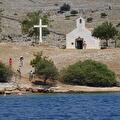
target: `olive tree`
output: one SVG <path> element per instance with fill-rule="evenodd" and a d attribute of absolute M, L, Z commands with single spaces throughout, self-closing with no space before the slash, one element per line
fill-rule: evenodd
<path fill-rule="evenodd" d="M 22 22 L 21 25 L 22 25 L 21 29 L 22 27 L 22 32 L 23 34 L 27 34 L 29 37 L 33 37 L 33 36 L 37 38 L 38 35 L 39 37 L 39 29 L 38 28 L 34 28 L 34 25 L 38 25 L 39 24 L 39 20 L 41 17 L 42 20 L 42 24 L 45 25 L 49 25 L 49 20 L 47 16 L 48 15 L 45 15 L 41 16 L 40 13 L 41 12 L 31 12 L 33 13 L 28 13 L 26 17 Z M 44 37 L 45 36 L 48 34 L 49 34 L 49 30 L 47 28 L 43 28 L 43 32 L 42 32 Z"/>
<path fill-rule="evenodd" d="M 53 80 L 57 79 L 58 71 L 55 65 L 54 66 L 54 62 L 52 60 L 45 56 L 43 56 L 42 52 L 38 52 L 40 53 L 34 54 L 35 58 L 32 60 L 30 64 L 35 67 L 35 72 L 38 77 L 42 77 L 43 78 L 45 83 L 46 83 L 47 79 L 49 79 Z"/>
<path fill-rule="evenodd" d="M 108 22 L 105 22 L 95 28 L 94 29 L 92 35 L 93 36 L 98 38 L 102 40 L 106 40 L 106 45 L 108 48 L 108 42 L 110 39 L 114 39 L 115 36 L 117 36 L 118 32 L 116 28 L 114 27 L 112 23 Z"/>

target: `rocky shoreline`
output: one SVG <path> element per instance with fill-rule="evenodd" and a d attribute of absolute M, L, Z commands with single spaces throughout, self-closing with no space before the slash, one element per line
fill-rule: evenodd
<path fill-rule="evenodd" d="M 21 84 L 7 83 L 0 83 L 0 94 L 3 95 L 22 95 L 32 93 L 48 93 L 53 91 L 51 90 L 49 90 L 49 89 L 37 86 L 33 86 L 29 84 Z"/>
<path fill-rule="evenodd" d="M 23 95 L 31 93 L 50 93 L 54 92 L 52 91 L 51 90 L 38 87 L 31 87 L 27 88 L 8 88 L 0 89 L 0 94 L 3 95 Z"/>
<path fill-rule="evenodd" d="M 12 86 L 9 84 L 5 85 L 2 85 L 2 88 L 1 86 L 0 88 L 0 94 L 3 95 L 24 95 L 34 93 L 97 93 L 112 92 L 120 92 L 120 87 L 103 87 L 105 88 L 97 87 L 93 87 L 81 86 L 77 86 L 69 85 L 59 84 L 54 87 L 45 88 L 36 86 L 26 85 L 23 87 L 24 86 L 19 87 L 15 86 Z M 1 85 L 0 83 L 0 87 Z"/>

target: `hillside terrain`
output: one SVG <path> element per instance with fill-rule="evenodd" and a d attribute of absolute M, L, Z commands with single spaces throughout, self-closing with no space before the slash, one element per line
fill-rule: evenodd
<path fill-rule="evenodd" d="M 87 59 L 91 59 L 102 62 L 103 63 L 107 65 L 110 69 L 116 73 L 118 80 L 120 80 L 120 48 L 116 49 L 94 50 L 73 50 L 59 49 L 58 47 L 65 44 L 65 35 L 71 31 L 76 27 L 76 19 L 81 16 L 87 20 L 87 18 L 92 17 L 93 21 L 89 23 L 87 21 L 85 26 L 91 30 L 103 22 L 106 21 L 112 22 L 115 26 L 119 24 L 120 22 L 120 0 L 0 0 L 0 62 L 7 64 L 10 57 L 13 59 L 13 64 L 12 69 L 16 72 L 18 68 L 19 64 L 19 60 L 20 56 L 24 56 L 24 65 L 21 72 L 22 72 L 22 77 L 21 81 L 19 81 L 22 86 L 25 87 L 23 86 L 31 87 L 31 83 L 28 79 L 28 74 L 31 68 L 30 63 L 30 61 L 34 58 L 33 54 L 37 52 L 43 51 L 43 54 L 47 56 L 54 61 L 55 64 L 59 70 L 72 64 L 80 60 L 82 61 Z M 50 31 L 50 35 L 47 36 L 43 38 L 45 43 L 44 46 L 37 46 L 33 47 L 28 44 L 29 43 L 24 41 L 27 39 L 23 35 L 21 31 L 21 21 L 25 18 L 27 13 L 31 12 L 35 12 L 33 11 L 42 11 L 43 14 L 49 14 L 50 24 L 48 28 Z M 71 10 L 76 10 L 78 11 L 78 15 L 73 17 L 72 15 L 68 20 L 65 16 L 69 14 L 69 12 L 67 13 L 62 14 L 58 13 L 58 12 L 60 8 L 65 2 L 71 6 Z M 67 91 L 72 91 L 74 88 L 74 91 L 90 91 L 90 88 L 78 87 L 69 86 L 61 85 L 61 88 L 55 88 L 57 92 L 61 91 L 65 92 L 67 88 Z M 91 88 L 91 92 L 98 91 L 120 91 L 119 87 L 111 90 L 112 89 L 104 89 L 100 90 L 96 88 L 95 89 Z M 106 13 L 108 17 L 102 18 L 100 17 L 101 13 Z M 7 42 L 10 40 L 8 36 L 9 36 L 13 39 L 13 43 Z M 116 28 L 120 29 L 120 25 Z M 5 41 L 6 42 L 1 42 L 1 40 Z M 32 37 L 30 40 L 33 41 Z M 5 87 L 4 84 L 3 87 Z M 1 85 L 0 88 L 2 88 Z"/>
<path fill-rule="evenodd" d="M 50 14 L 50 18 L 48 18 L 52 21 L 50 26 L 48 28 L 55 32 L 51 32 L 51 33 L 49 36 L 45 37 L 45 41 L 50 44 L 55 46 L 59 46 L 61 44 L 65 44 L 65 35 L 75 28 L 76 24 L 75 20 L 80 16 L 84 17 L 86 20 L 88 17 L 92 17 L 93 18 L 93 22 L 89 23 L 86 23 L 86 26 L 91 29 L 100 24 L 104 21 L 110 21 L 115 25 L 117 25 L 120 21 L 120 12 L 119 14 L 120 8 L 120 0 L 74 0 L 28 0 L 0 0 L 0 8 L 2 11 L 0 16 L 1 18 L 1 25 L 2 31 L 1 35 L 4 36 L 8 36 L 8 35 L 12 36 L 15 41 L 22 41 L 23 39 L 22 35 L 21 30 L 21 25 L 20 21 L 22 21 L 27 13 L 29 12 L 38 11 L 40 10 L 41 11 L 44 13 L 48 13 Z M 61 5 L 66 2 L 71 6 L 71 10 L 76 10 L 80 13 L 78 15 L 74 17 L 70 17 L 69 21 L 65 19 L 65 15 L 67 14 L 60 14 L 56 13 L 58 12 Z M 100 15 L 100 14 L 104 12 L 109 15 L 105 18 L 101 18 Z M 62 36 L 57 34 L 55 33 L 59 33 L 63 35 Z M 4 37 L 3 39 L 9 39 Z M 111 9 L 108 8 L 110 7 Z"/>
<path fill-rule="evenodd" d="M 43 51 L 43 53 L 44 55 L 49 57 L 52 59 L 59 70 L 63 68 L 63 67 L 67 67 L 67 66 L 76 62 L 80 60 L 82 61 L 88 59 L 92 59 L 98 61 L 99 61 L 106 64 L 111 70 L 115 72 L 118 77 L 120 77 L 120 49 L 114 49 L 96 50 L 67 50 L 55 48 L 50 48 L 47 46 L 34 47 L 23 45 L 21 45 L 17 43 L 11 44 L 13 43 L 1 43 L 0 46 L 0 61 L 4 62 L 4 63 L 8 64 L 8 61 L 11 56 L 13 59 L 13 68 L 15 72 L 18 68 L 19 64 L 19 60 L 20 56 L 23 56 L 24 58 L 24 66 L 22 70 L 22 74 L 24 77 L 28 77 L 28 72 L 30 71 L 31 65 L 30 67 L 30 62 L 33 58 L 33 54 L 38 52 Z"/>

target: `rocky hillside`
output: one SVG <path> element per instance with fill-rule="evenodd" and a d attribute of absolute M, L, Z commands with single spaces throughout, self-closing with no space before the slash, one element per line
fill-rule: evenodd
<path fill-rule="evenodd" d="M 82 16 L 87 19 L 88 17 L 92 17 L 93 18 L 93 22 L 85 24 L 88 26 L 86 27 L 92 28 L 96 26 L 106 20 L 110 21 L 115 25 L 117 25 L 120 21 L 120 12 L 119 14 L 120 8 L 120 0 L 0 0 L 0 9 L 2 9 L 2 15 L 0 16 L 2 20 L 2 26 L 1 24 L 2 30 L 2 35 L 6 35 L 17 36 L 13 39 L 19 40 L 19 38 L 21 35 L 21 27 L 20 22 L 28 12 L 36 11 L 40 10 L 44 12 L 45 13 L 50 13 L 50 18 L 52 22 L 50 27 L 48 28 L 52 29 L 53 32 L 46 38 L 45 38 L 47 42 L 54 44 L 61 43 L 61 45 L 64 41 L 64 36 L 62 36 L 58 34 L 54 33 L 56 32 L 61 34 L 64 35 L 71 31 L 71 30 L 75 28 L 75 20 L 80 16 Z M 57 12 L 62 4 L 66 2 L 70 5 L 72 10 L 78 10 L 79 14 L 75 17 L 72 17 L 68 20 L 65 19 L 65 14 L 58 14 Z M 109 15 L 105 18 L 101 18 L 100 15 L 103 11 L 104 12 Z"/>

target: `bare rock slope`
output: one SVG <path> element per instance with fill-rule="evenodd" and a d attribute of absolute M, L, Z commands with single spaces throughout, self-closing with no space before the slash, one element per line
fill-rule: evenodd
<path fill-rule="evenodd" d="M 51 29 L 62 34 L 65 34 L 71 31 L 75 26 L 75 20 L 81 15 L 86 18 L 91 17 L 93 17 L 93 22 L 91 23 L 87 23 L 87 27 L 93 28 L 104 21 L 108 20 L 112 22 L 115 26 L 116 25 L 120 22 L 120 12 L 119 14 L 120 8 L 120 0 L 43 0 L 45 1 L 41 0 L 0 0 L 0 9 L 2 9 L 3 10 L 1 18 L 2 18 L 2 34 L 6 34 L 6 35 L 10 34 L 15 35 L 21 35 L 21 25 L 18 21 L 24 19 L 24 16 L 29 12 L 41 10 L 44 12 L 51 13 L 51 15 L 50 19 L 54 21 L 52 23 L 52 27 L 49 28 Z M 65 20 L 65 15 L 63 14 L 64 15 L 57 14 L 57 12 L 62 4 L 65 3 L 65 2 L 71 5 L 71 9 L 74 9 L 79 11 L 79 12 L 78 16 L 74 17 L 71 17 L 70 20 Z M 108 15 L 105 19 L 101 19 L 100 17 L 100 13 L 101 13 L 104 12 L 108 14 Z M 54 34 L 47 39 L 54 38 L 54 42 L 56 37 Z M 112 9 L 110 11 L 109 9 L 109 5 Z"/>

